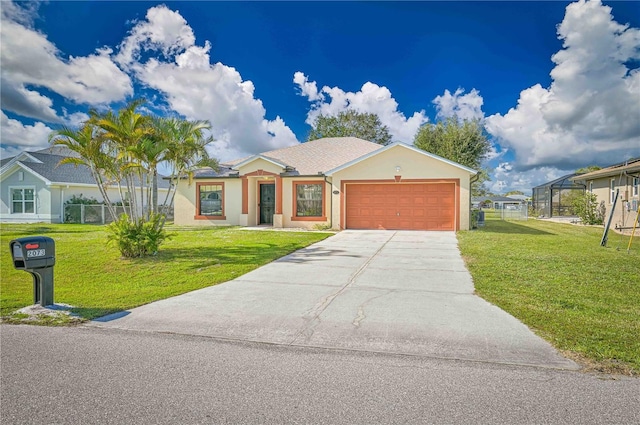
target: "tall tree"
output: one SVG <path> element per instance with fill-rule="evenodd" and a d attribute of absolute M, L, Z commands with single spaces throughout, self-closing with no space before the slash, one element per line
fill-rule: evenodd
<path fill-rule="evenodd" d="M 490 169 L 486 168 L 481 168 L 478 172 L 476 180 L 472 185 L 471 190 L 471 196 L 476 197 L 493 196 L 492 195 L 485 185 L 485 183 L 491 180 L 489 174 Z"/>
<path fill-rule="evenodd" d="M 161 212 L 165 213 L 173 203 L 178 184 L 180 178 L 187 177 L 191 181 L 195 169 L 201 167 L 210 167 L 217 171 L 219 162 L 210 156 L 205 147 L 215 140 L 211 136 L 206 136 L 205 132 L 211 128 L 209 121 L 191 121 L 172 118 L 162 118 L 157 121 L 156 131 L 158 131 L 158 137 L 165 138 L 167 145 L 167 149 L 162 159 L 169 165 L 171 172 L 170 178 L 171 182 L 170 189 L 164 202 Z"/>
<path fill-rule="evenodd" d="M 418 148 L 474 169 L 479 170 L 482 162 L 490 150 L 490 143 L 487 138 L 482 125 L 479 120 L 466 120 L 460 121 L 454 116 L 434 124 L 428 123 L 422 126 L 415 135 L 414 144 Z"/>
<path fill-rule="evenodd" d="M 583 167 L 576 170 L 575 173 L 578 174 L 583 174 L 595 171 L 602 169 L 600 166 L 595 165 L 591 165 L 589 166 Z"/>
<path fill-rule="evenodd" d="M 110 201 L 107 188 L 111 183 L 113 179 L 117 178 L 117 171 L 114 166 L 112 159 L 105 151 L 104 144 L 104 139 L 99 129 L 89 123 L 85 123 L 78 129 L 74 129 L 64 126 L 58 130 L 53 131 L 49 136 L 49 142 L 55 145 L 65 146 L 72 151 L 78 154 L 78 157 L 67 157 L 60 161 L 61 164 L 65 164 L 84 165 L 88 167 L 95 181 L 113 220 L 117 218 L 115 209 Z"/>
<path fill-rule="evenodd" d="M 391 142 L 392 137 L 387 126 L 383 125 L 377 115 L 372 113 L 363 113 L 350 109 L 339 113 L 337 116 L 319 115 L 312 124 L 312 128 L 307 138 L 307 141 L 327 137 L 356 137 L 380 144 L 385 145 Z"/>
<path fill-rule="evenodd" d="M 145 163 L 144 145 L 152 135 L 152 120 L 150 116 L 139 113 L 137 109 L 145 102 L 141 99 L 137 99 L 130 102 L 123 108 L 115 112 L 111 111 L 100 113 L 92 109 L 89 122 L 102 130 L 103 137 L 108 141 L 108 146 L 114 158 L 114 162 L 120 167 L 120 173 L 126 184 L 130 199 L 129 206 L 132 219 L 137 220 L 144 216 L 145 195 L 149 182 L 148 176 L 150 172 Z M 140 202 L 136 190 L 138 185 L 140 193 Z"/>
<path fill-rule="evenodd" d="M 428 123 L 419 128 L 414 138 L 414 145 L 418 148 L 479 171 L 478 179 L 472 187 L 472 196 L 483 196 L 488 192 L 484 183 L 490 180 L 488 172 L 489 170 L 480 166 L 490 150 L 490 144 L 480 120 L 460 120 L 454 116 L 438 122 L 436 124 Z"/>
<path fill-rule="evenodd" d="M 209 121 L 190 121 L 178 118 L 158 118 L 138 112 L 137 108 L 143 104 L 144 100 L 134 100 L 120 110 L 103 112 L 91 111 L 89 118 L 79 130 L 63 128 L 52 133 L 50 139 L 54 144 L 65 145 L 79 154 L 80 158 L 67 158 L 64 162 L 88 165 L 115 222 L 109 226 L 111 233 L 109 239 L 116 242 L 123 256 L 139 256 L 155 252 L 160 243 L 167 237 L 163 229 L 167 213 L 174 202 L 178 179 L 192 174 L 193 168 L 207 165 L 217 170 L 217 161 L 208 155 L 206 146 L 214 139 L 206 134 L 210 127 Z M 162 206 L 158 204 L 157 169 L 161 162 L 167 163 L 172 169 L 170 188 Z M 109 198 L 108 189 L 112 185 L 117 185 L 127 214 L 118 218 L 115 210 Z M 127 205 L 122 187 L 123 181 L 130 196 Z M 139 187 L 139 200 L 137 193 Z"/>

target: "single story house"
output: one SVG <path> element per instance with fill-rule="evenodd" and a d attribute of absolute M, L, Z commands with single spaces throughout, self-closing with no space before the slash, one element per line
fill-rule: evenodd
<path fill-rule="evenodd" d="M 18 222 L 23 223 L 36 222 L 59 223 L 64 222 L 65 212 L 65 203 L 74 196 L 94 199 L 103 202 L 99 189 L 88 167 L 82 165 L 60 164 L 62 159 L 78 155 L 64 146 L 55 146 L 34 152 L 22 152 L 14 157 L 3 159 L 0 165 L 0 222 Z M 158 185 L 159 199 L 164 199 L 169 188 L 169 182 L 159 178 Z M 107 190 L 112 202 L 122 202 L 116 185 Z"/>
<path fill-rule="evenodd" d="M 265 225 L 281 228 L 307 228 L 320 227 L 336 229 L 389 229 L 462 230 L 469 229 L 470 209 L 470 179 L 477 171 L 403 143 L 395 143 L 384 146 L 354 137 L 320 139 L 281 149 L 266 152 L 223 164 L 217 172 L 209 168 L 197 170 L 192 181 L 184 177 L 178 184 L 174 208 L 174 222 L 178 225 L 235 225 L 248 226 Z"/>
<path fill-rule="evenodd" d="M 597 197 L 598 202 L 604 201 L 606 210 L 605 221 L 609 219 L 617 191 L 618 197 L 615 207 L 611 224 L 611 228 L 632 227 L 637 214 L 640 202 L 640 158 L 636 158 L 595 171 L 573 177 L 573 180 L 585 185 L 587 192 L 594 193 Z"/>
<path fill-rule="evenodd" d="M 475 208 L 482 208 L 505 209 L 509 205 L 518 206 L 525 202 L 521 200 L 510 197 L 500 196 L 488 196 L 484 197 L 472 197 L 472 206 Z"/>

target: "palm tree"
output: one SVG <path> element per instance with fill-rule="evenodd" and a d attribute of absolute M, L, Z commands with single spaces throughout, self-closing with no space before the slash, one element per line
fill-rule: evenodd
<path fill-rule="evenodd" d="M 107 191 L 107 187 L 110 182 L 108 178 L 113 176 L 115 172 L 112 160 L 105 151 L 104 146 L 104 139 L 99 129 L 89 123 L 85 123 L 79 129 L 75 130 L 65 126 L 58 130 L 53 131 L 49 136 L 49 142 L 58 145 L 64 146 L 72 151 L 77 153 L 79 157 L 68 157 L 61 160 L 59 164 L 63 164 L 67 163 L 77 165 L 84 165 L 88 167 L 96 183 L 111 216 L 114 221 L 117 217 L 116 211 L 111 203 Z"/>
<path fill-rule="evenodd" d="M 200 120 L 192 121 L 175 118 L 166 118 L 163 127 L 167 134 L 168 146 L 164 157 L 171 169 L 170 183 L 171 187 L 163 204 L 164 212 L 173 204 L 179 179 L 185 177 L 191 182 L 195 168 L 209 167 L 218 170 L 218 162 L 207 153 L 206 146 L 215 140 L 210 136 L 205 136 L 205 132 L 212 128 L 208 121 Z"/>
<path fill-rule="evenodd" d="M 152 136 L 151 116 L 138 113 L 136 109 L 145 102 L 142 98 L 130 102 L 123 108 L 116 112 L 110 111 L 101 114 L 94 110 L 90 112 L 90 122 L 103 131 L 103 135 L 109 144 L 114 153 L 114 159 L 126 184 L 130 197 L 130 216 L 135 220 L 142 218 L 144 213 L 138 210 L 138 201 L 136 191 L 136 175 L 140 186 L 140 205 L 144 207 L 146 174 L 143 156 L 144 150 L 142 146 Z"/>

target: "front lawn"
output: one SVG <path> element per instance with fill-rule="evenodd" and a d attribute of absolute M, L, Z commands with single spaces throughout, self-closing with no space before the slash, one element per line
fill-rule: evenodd
<path fill-rule="evenodd" d="M 12 239 L 32 235 L 44 235 L 53 238 L 56 244 L 56 262 L 54 272 L 54 302 L 69 304 L 76 307 L 73 311 L 82 317 L 90 319 L 230 280 L 296 250 L 326 238 L 330 233 L 302 232 L 253 231 L 227 227 L 181 228 L 170 229 L 173 238 L 161 246 L 159 253 L 153 257 L 123 260 L 114 246 L 106 246 L 106 234 L 104 226 L 61 224 L 63 225 L 33 224 L 29 225 L 1 224 L 0 229 L 0 315 L 4 316 L 20 308 L 33 303 L 32 278 L 27 272 L 14 270 L 8 244 Z"/>
<path fill-rule="evenodd" d="M 571 357 L 595 369 L 640 374 L 640 237 L 635 237 L 631 251 L 627 253 L 629 237 L 611 233 L 607 248 L 599 247 L 603 229 L 535 220 L 512 222 L 488 219 L 484 228 L 459 233 L 458 237 L 461 250 L 475 283 L 476 293 L 518 318 L 534 331 Z"/>

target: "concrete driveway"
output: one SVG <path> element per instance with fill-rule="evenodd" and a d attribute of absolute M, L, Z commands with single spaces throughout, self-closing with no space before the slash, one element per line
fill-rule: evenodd
<path fill-rule="evenodd" d="M 143 306 L 93 321 L 90 326 L 133 330 L 165 332 L 289 345 L 348 349 L 502 363 L 573 369 L 578 369 L 576 364 L 564 358 L 550 345 L 509 314 L 474 295 L 473 282 L 460 255 L 454 232 L 380 231 L 344 231 L 253 271 L 235 280 Z"/>

